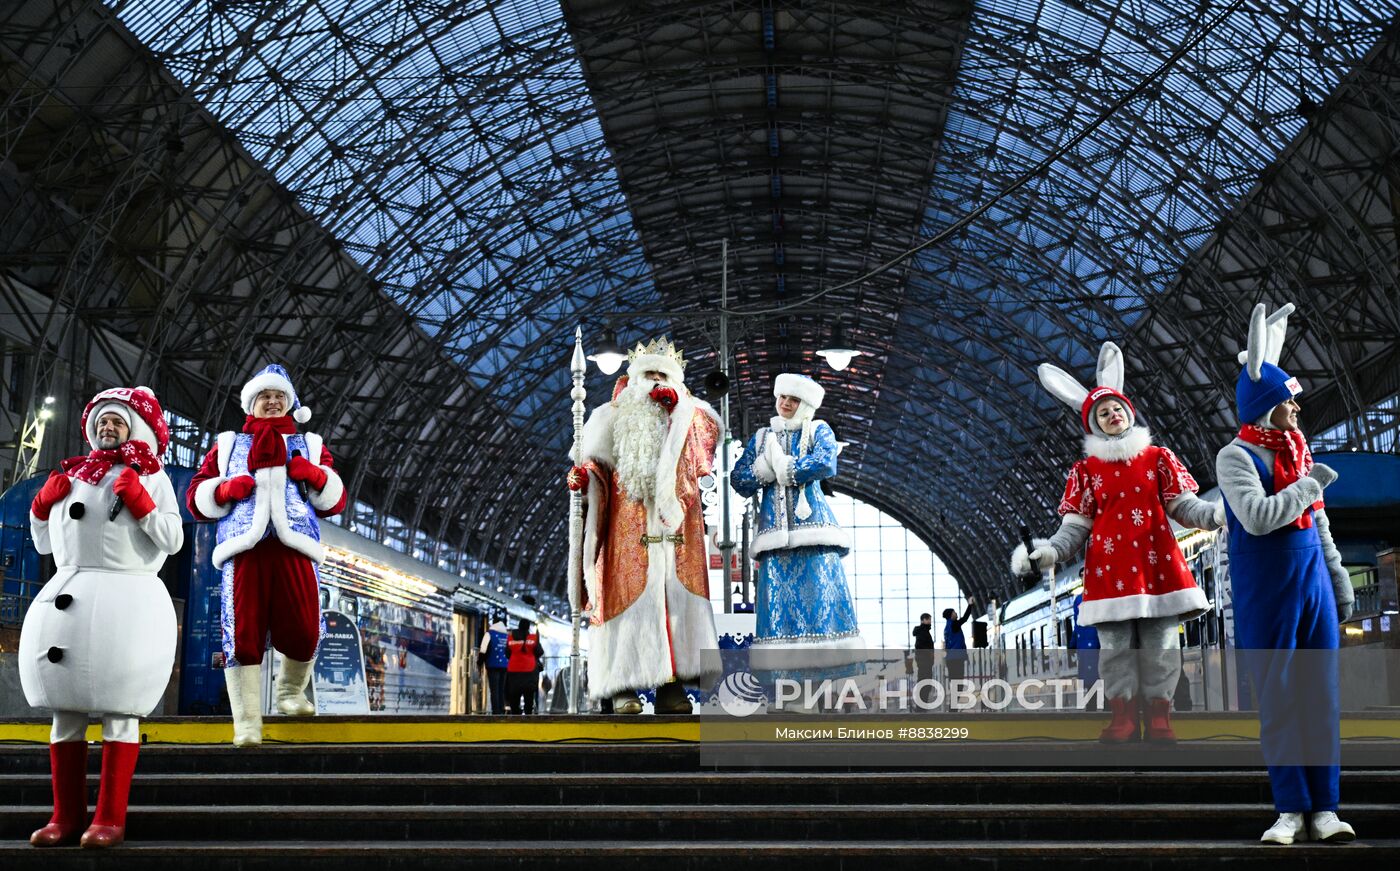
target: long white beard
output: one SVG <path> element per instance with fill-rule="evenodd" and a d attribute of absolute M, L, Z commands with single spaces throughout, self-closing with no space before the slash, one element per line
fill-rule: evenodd
<path fill-rule="evenodd" d="M 669 417 L 664 409 L 648 396 L 654 383 L 640 380 L 636 385 L 629 385 L 618 398 L 618 406 L 613 425 L 613 446 L 618 478 L 624 492 L 631 498 L 650 504 L 654 504 L 657 469 L 662 449 L 669 427 Z"/>

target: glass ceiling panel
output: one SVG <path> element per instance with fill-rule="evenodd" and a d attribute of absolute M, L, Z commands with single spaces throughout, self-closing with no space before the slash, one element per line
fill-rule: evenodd
<path fill-rule="evenodd" d="M 444 334 L 450 354 L 510 412 L 531 389 L 566 390 L 566 372 L 554 377 L 520 357 L 557 324 L 571 324 L 600 298 L 610 309 L 621 292 L 639 300 L 651 293 L 651 279 L 558 3 L 553 0 L 430 2 L 407 0 L 306 0 L 296 3 L 171 0 L 107 0 L 122 20 L 245 146 L 432 335 Z M 512 417 L 521 420 L 531 409 L 520 407 Z"/>
<path fill-rule="evenodd" d="M 1023 299 L 1116 295 L 1105 304 L 1118 314 L 1116 323 L 1089 306 L 1073 306 L 1064 314 L 1093 341 L 1119 334 L 1144 311 L 1144 297 L 1164 289 L 1182 262 L 1251 187 L 1305 124 L 1297 111 L 1301 94 L 1321 103 L 1372 48 L 1384 26 L 1400 9 L 1400 0 L 1310 0 L 1266 9 L 1246 3 L 1150 89 L 1057 163 L 1047 177 L 1033 181 L 984 214 L 969 232 L 994 250 L 961 257 L 951 242 L 942 257 L 921 257 L 909 288 L 925 298 L 950 285 L 980 295 L 1009 290 Z M 923 225 L 924 236 L 932 236 L 1040 161 L 1154 69 L 1222 5 L 1154 0 L 976 0 Z"/>

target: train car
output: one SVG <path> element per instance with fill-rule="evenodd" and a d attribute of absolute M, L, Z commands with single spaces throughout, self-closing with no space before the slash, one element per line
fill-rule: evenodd
<path fill-rule="evenodd" d="M 477 666 L 476 649 L 493 612 L 540 622 L 541 616 L 534 607 L 485 585 L 436 568 L 328 522 L 321 523 L 326 558 L 320 569 L 322 610 L 329 615 L 342 615 L 358 642 L 358 650 L 343 656 L 353 672 L 363 672 L 363 705 L 336 709 L 374 714 L 444 714 L 489 711 L 483 674 Z M 215 542 L 215 525 L 196 522 L 182 504 L 186 543 L 180 552 L 167 560 L 160 574 L 174 600 L 179 626 L 179 646 L 170 688 L 156 714 L 228 714 L 219 619 L 221 577 L 210 561 Z M 53 572 L 52 560 L 36 552 L 29 532 L 28 507 L 46 475 L 19 482 L 0 495 L 0 654 L 13 653 L 27 606 Z M 567 661 L 568 625 L 545 615 L 542 629 L 555 666 Z M 176 492 L 183 495 L 195 473 L 191 468 L 165 466 Z M 322 656 L 318 655 L 316 686 L 321 686 Z M 269 693 L 274 664 L 268 657 L 267 682 Z M 0 658 L 0 670 L 14 666 Z"/>

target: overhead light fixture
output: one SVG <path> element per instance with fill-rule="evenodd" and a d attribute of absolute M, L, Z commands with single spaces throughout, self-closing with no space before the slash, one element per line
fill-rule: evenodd
<path fill-rule="evenodd" d="M 53 396 L 45 396 L 43 403 L 45 405 L 51 405 L 56 402 L 56 398 Z"/>
<path fill-rule="evenodd" d="M 827 346 L 815 352 L 820 356 L 836 371 L 844 371 L 855 357 L 864 353 L 851 347 L 844 334 L 842 322 L 838 321 L 833 328 L 830 340 Z"/>
<path fill-rule="evenodd" d="M 610 376 L 619 370 L 628 353 L 617 342 L 615 331 L 611 329 L 605 329 L 602 335 L 602 341 L 594 352 L 587 355 L 587 359 L 594 362 L 602 373 Z"/>

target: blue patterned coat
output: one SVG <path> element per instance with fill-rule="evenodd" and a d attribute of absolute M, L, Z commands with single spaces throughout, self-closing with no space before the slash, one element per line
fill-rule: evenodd
<path fill-rule="evenodd" d="M 731 474 L 731 485 L 741 496 L 750 497 L 763 490 L 757 530 L 751 552 L 755 558 L 766 552 L 802 547 L 827 546 L 837 549 L 843 557 L 850 547 L 846 532 L 839 526 L 820 486 L 820 480 L 836 476 L 838 449 L 833 431 L 824 421 L 812 420 L 812 445 L 806 455 L 798 456 L 802 428 L 778 433 L 779 443 L 787 456 L 794 456 L 790 483 L 762 482 L 754 475 L 754 464 L 766 441 L 770 427 L 761 428 L 747 443 L 744 452 Z M 799 517 L 798 506 L 803 496 L 811 510 L 807 517 Z"/>

